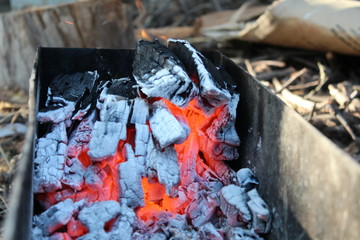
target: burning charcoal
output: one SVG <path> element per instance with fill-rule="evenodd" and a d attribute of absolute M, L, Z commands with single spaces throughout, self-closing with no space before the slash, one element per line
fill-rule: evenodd
<path fill-rule="evenodd" d="M 120 211 L 120 215 L 114 223 L 112 229 L 111 227 L 110 238 L 111 240 L 115 240 L 119 239 L 119 236 L 121 236 L 121 240 L 132 240 L 133 227 L 131 226 L 134 224 L 136 216 L 134 210 L 128 207 L 127 207 L 126 203 L 125 203 L 121 205 Z"/>
<path fill-rule="evenodd" d="M 150 179 L 156 175 L 157 175 L 158 179 L 161 184 L 165 185 L 167 195 L 171 196 L 175 196 L 174 188 L 179 184 L 180 178 L 180 172 L 178 164 L 178 160 L 176 150 L 172 147 L 168 147 L 162 150 L 155 145 L 151 139 L 148 145 L 147 153 L 146 166 L 146 170 L 148 178 Z"/>
<path fill-rule="evenodd" d="M 130 144 L 125 144 L 127 161 L 119 164 L 119 177 L 120 189 L 121 193 L 120 194 L 120 199 L 122 203 L 125 199 L 128 207 L 135 208 L 140 206 L 144 206 L 144 194 L 141 181 L 141 176 L 138 172 L 142 171 L 138 166 L 136 162 L 137 161 L 133 151 Z"/>
<path fill-rule="evenodd" d="M 269 232 L 270 228 L 271 220 L 271 216 L 267 205 L 259 195 L 256 189 L 253 189 L 247 193 L 251 200 L 247 202 L 247 204 L 252 214 L 252 218 L 251 229 L 252 229 L 257 233 L 264 234 Z"/>
<path fill-rule="evenodd" d="M 189 77 L 186 72 L 183 65 L 178 58 L 170 51 L 166 47 L 161 45 L 158 41 L 150 42 L 140 40 L 137 44 L 135 52 L 135 58 L 133 64 L 133 75 L 135 79 L 140 86 L 142 91 L 149 97 L 162 97 L 168 99 L 176 105 L 181 106 L 187 105 L 190 100 L 197 95 L 198 91 L 196 86 Z"/>
<path fill-rule="evenodd" d="M 206 195 L 205 191 L 201 191 L 198 196 L 198 198 L 192 201 L 188 207 L 187 212 L 193 226 L 197 228 L 204 224 L 210 220 L 214 214 L 217 206 L 215 200 L 210 197 Z"/>
<path fill-rule="evenodd" d="M 95 112 L 93 112 L 93 113 L 89 115 L 90 116 L 80 122 L 77 128 L 72 133 L 69 139 L 69 141 L 67 149 L 67 156 L 72 158 L 76 158 L 81 152 L 83 150 L 86 148 L 91 139 L 91 135 L 95 120 Z"/>
<path fill-rule="evenodd" d="M 259 183 L 257 178 L 252 171 L 248 168 L 241 168 L 237 173 L 237 179 L 239 183 L 240 187 L 245 188 L 246 193 L 247 192 L 257 187 Z"/>
<path fill-rule="evenodd" d="M 126 126 L 120 123 L 110 122 L 102 122 L 98 121 L 94 123 L 94 128 L 92 134 L 92 138 L 89 144 L 89 149 L 88 155 L 96 161 L 98 160 L 102 160 L 106 157 L 115 155 L 119 140 L 126 140 Z"/>
<path fill-rule="evenodd" d="M 148 125 L 140 124 L 136 123 L 135 126 L 136 131 L 135 142 L 135 155 L 139 156 L 145 156 L 146 154 L 147 145 L 149 140 L 150 135 L 150 131 Z"/>
<path fill-rule="evenodd" d="M 115 96 L 119 96 L 123 98 L 124 99 L 135 99 L 138 95 L 138 93 L 136 87 L 137 84 L 135 80 L 130 79 L 129 77 L 125 77 L 125 78 L 116 79 L 112 79 L 111 82 L 111 86 L 107 87 L 106 94 Z"/>
<path fill-rule="evenodd" d="M 97 71 L 91 72 L 89 71 L 84 73 L 77 73 L 70 75 L 60 75 L 54 78 L 51 82 L 49 89 L 48 99 L 47 102 L 54 102 L 56 98 L 62 98 L 68 101 L 72 102 L 76 102 L 81 98 L 85 91 L 90 92 L 93 87 L 96 80 L 99 76 Z"/>
<path fill-rule="evenodd" d="M 61 188 L 61 180 L 64 174 L 65 158 L 66 146 L 65 144 L 67 141 L 65 125 L 63 122 L 59 124 L 54 124 L 51 132 L 44 137 L 37 140 L 36 149 L 36 156 L 34 160 L 34 168 L 33 187 L 33 191 L 36 193 L 49 192 Z"/>
<path fill-rule="evenodd" d="M 206 131 L 207 135 L 214 141 L 225 143 L 234 146 L 240 146 L 240 141 L 239 137 L 235 128 L 236 114 L 236 110 L 238 103 L 239 99 L 239 95 L 234 93 L 231 98 L 228 104 L 224 106 L 224 107 L 217 116 L 210 126 Z"/>
<path fill-rule="evenodd" d="M 67 119 L 70 119 L 75 109 L 75 103 L 70 102 L 67 105 L 58 107 L 49 107 L 46 109 L 40 111 L 37 115 L 37 120 L 41 123 L 51 122 L 52 123 L 58 123 L 63 122 Z"/>
<path fill-rule="evenodd" d="M 238 227 L 233 227 L 235 228 L 231 228 L 227 231 L 226 232 L 226 240 L 263 240 L 263 238 L 259 237 L 255 232 Z"/>
<path fill-rule="evenodd" d="M 50 240 L 72 240 L 71 236 L 67 233 L 56 233 L 52 235 L 49 239 Z"/>
<path fill-rule="evenodd" d="M 120 214 L 121 208 L 119 203 L 115 201 L 103 201 L 99 202 L 94 202 L 91 206 L 83 208 L 79 213 L 78 217 L 81 222 L 86 226 L 89 231 L 89 233 L 77 239 L 80 240 L 86 240 L 103 239 L 105 240 L 110 239 L 108 233 L 106 233 L 104 227 L 105 223 L 116 217 L 116 216 Z"/>
<path fill-rule="evenodd" d="M 200 145 L 202 152 L 206 152 L 212 160 L 213 159 L 219 161 L 226 161 L 237 159 L 239 156 L 237 149 L 237 148 L 231 145 L 224 143 L 216 141 L 211 140 L 211 139 L 206 137 L 202 137 L 200 140 Z"/>
<path fill-rule="evenodd" d="M 189 128 L 183 123 L 179 122 L 171 112 L 161 102 L 157 102 L 153 104 L 154 108 L 152 115 L 150 118 L 150 125 L 153 135 L 159 144 L 162 149 L 172 144 L 179 144 L 185 141 L 189 133 Z"/>
<path fill-rule="evenodd" d="M 75 190 L 80 191 L 82 188 L 84 184 L 84 175 L 86 171 L 86 169 L 80 161 L 79 159 L 74 158 L 72 159 L 67 159 L 66 162 L 63 178 L 62 177 L 61 182 L 69 186 Z"/>
<path fill-rule="evenodd" d="M 203 225 L 199 228 L 199 239 L 206 240 L 223 240 L 223 238 L 219 232 L 216 229 L 213 225 L 213 224 L 209 222 Z"/>
<path fill-rule="evenodd" d="M 221 75 L 214 65 L 209 61 L 199 52 L 194 48 L 185 40 L 181 40 L 169 39 L 168 42 L 169 49 L 175 53 L 181 60 L 185 65 L 190 75 L 196 75 L 199 80 L 200 90 L 200 94 L 206 104 L 208 104 L 213 107 L 219 107 L 225 104 L 230 100 L 231 96 L 229 91 L 225 85 L 225 82 Z"/>
<path fill-rule="evenodd" d="M 107 175 L 103 169 L 100 166 L 96 165 L 92 165 L 87 168 L 85 173 L 84 174 L 85 183 L 90 189 L 97 190 L 101 189 L 103 186 L 103 181 L 107 176 Z"/>
<path fill-rule="evenodd" d="M 116 101 L 116 100 L 109 97 L 106 97 L 104 103 L 100 112 L 100 120 L 103 122 L 116 122 L 125 125 L 127 124 L 131 108 L 130 105 L 131 105 L 131 101 L 126 100 L 122 100 Z"/>
<path fill-rule="evenodd" d="M 134 124 L 138 123 L 139 124 L 146 124 L 147 121 L 149 117 L 149 108 L 148 103 L 146 100 L 138 98 L 137 98 L 133 100 L 133 106 L 132 113 L 130 121 L 130 123 Z"/>
<path fill-rule="evenodd" d="M 244 222 L 249 222 L 251 219 L 251 214 L 246 204 L 246 197 L 247 197 L 244 189 L 238 186 L 232 184 L 222 188 L 220 192 L 221 200 L 221 202 L 220 207 L 223 213 L 227 216 L 229 212 L 233 213 L 234 212 L 231 210 L 232 206 L 236 208 L 241 217 Z"/>
<path fill-rule="evenodd" d="M 38 216 L 34 216 L 33 221 L 34 226 L 38 229 L 33 229 L 33 240 L 35 235 L 39 235 L 41 230 L 42 235 L 46 237 L 50 235 L 57 230 L 68 223 L 74 213 L 77 212 L 84 202 L 82 201 L 74 203 L 71 199 L 67 199 L 51 207 L 44 212 Z"/>
<path fill-rule="evenodd" d="M 165 234 L 161 233 L 155 233 L 148 239 L 151 240 L 167 240 L 167 238 Z"/>

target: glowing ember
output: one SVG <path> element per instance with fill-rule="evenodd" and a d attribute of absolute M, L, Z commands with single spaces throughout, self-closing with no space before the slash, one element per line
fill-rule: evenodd
<path fill-rule="evenodd" d="M 261 239 L 256 233 L 263 234 L 269 232 L 270 216 L 268 208 L 256 191 L 258 183 L 250 169 L 243 169 L 236 173 L 225 162 L 238 159 L 237 149 L 240 141 L 235 129 L 236 114 L 239 95 L 230 83 L 218 84 L 219 76 L 228 76 L 223 73 L 212 73 L 220 71 L 185 41 L 170 40 L 174 53 L 156 43 L 139 42 L 135 55 L 133 76 L 137 82 L 130 78 L 114 79 L 96 85 L 99 75 L 95 72 L 57 77 L 50 86 L 45 110 L 39 113 L 39 122 L 52 124 L 52 129 L 37 140 L 34 168 L 34 190 L 36 199 L 44 209 L 44 213 L 34 217 L 33 239 L 166 239 L 172 237 L 176 239 L 237 239 L 240 235 L 255 239 Z M 76 89 L 65 87 L 62 81 L 66 78 L 81 79 Z M 182 62 L 178 57 L 179 51 L 192 58 Z M 83 102 L 89 92 L 95 93 L 90 100 Z M 142 92 L 135 91 L 139 84 Z"/>

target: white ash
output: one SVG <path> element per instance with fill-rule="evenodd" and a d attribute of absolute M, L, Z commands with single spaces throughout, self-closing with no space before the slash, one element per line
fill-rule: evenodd
<path fill-rule="evenodd" d="M 197 95 L 198 91 L 197 87 L 192 81 L 186 72 L 183 65 L 180 61 L 170 50 L 156 42 L 139 41 L 135 50 L 135 57 L 133 65 L 133 75 L 135 79 L 140 86 L 142 91 L 149 97 L 162 97 L 168 99 L 175 104 L 179 106 L 185 106 L 193 98 Z"/>
<path fill-rule="evenodd" d="M 206 192 L 205 191 L 201 191 L 198 195 L 198 197 L 191 202 L 187 209 L 187 213 L 189 217 L 191 220 L 192 225 L 197 228 L 209 221 L 213 216 L 216 210 L 217 205 L 215 200 L 208 196 Z"/>
<path fill-rule="evenodd" d="M 98 190 L 102 189 L 103 185 L 103 181 L 107 176 L 106 172 L 98 165 L 90 165 L 86 170 L 84 174 L 85 183 L 90 189 L 94 190 Z"/>
<path fill-rule="evenodd" d="M 89 111 L 91 107 L 91 104 L 87 105 L 84 109 L 79 109 L 76 113 L 75 112 L 71 119 L 74 120 L 83 120 L 86 115 Z"/>
<path fill-rule="evenodd" d="M 70 119 L 75 109 L 75 103 L 73 102 L 71 102 L 67 105 L 62 107 L 58 107 L 55 109 L 46 109 L 46 111 L 42 111 L 38 112 L 37 116 L 37 120 L 41 123 L 51 122 L 52 123 L 59 123 L 65 121 L 66 119 Z"/>
<path fill-rule="evenodd" d="M 271 217 L 269 209 L 267 205 L 259 195 L 256 189 L 254 189 L 246 193 L 250 199 L 247 203 L 248 206 L 252 214 L 252 218 L 251 227 L 256 233 L 265 234 L 269 232 L 270 230 L 271 221 Z"/>
<path fill-rule="evenodd" d="M 134 124 L 138 123 L 139 124 L 146 124 L 147 120 L 148 122 L 149 114 L 149 106 L 147 100 L 139 98 L 137 98 L 133 100 L 132 114 L 130 119 L 130 123 Z"/>
<path fill-rule="evenodd" d="M 234 146 L 240 146 L 240 140 L 235 127 L 236 115 L 236 109 L 238 104 L 239 98 L 239 94 L 233 93 L 230 101 L 224 106 L 222 111 L 217 115 L 216 119 L 212 122 L 210 126 L 206 131 L 207 135 L 214 141 L 225 143 Z"/>
<path fill-rule="evenodd" d="M 221 200 L 220 208 L 225 215 L 229 214 L 229 213 L 233 214 L 233 212 L 232 208 L 235 207 L 239 215 L 244 223 L 247 223 L 251 221 L 251 213 L 247 205 L 247 197 L 246 193 L 244 189 L 238 186 L 232 184 L 222 188 L 220 192 Z"/>
<path fill-rule="evenodd" d="M 133 228 L 133 227 L 136 217 L 134 210 L 128 207 L 127 206 L 126 202 L 122 203 L 120 209 L 120 214 L 116 221 L 114 223 L 110 233 L 109 232 L 110 238 L 111 240 L 115 240 L 119 239 L 119 236 L 121 236 L 121 240 L 132 240 Z"/>
<path fill-rule="evenodd" d="M 58 124 L 53 124 L 52 131 L 42 138 L 39 138 L 36 143 L 36 150 L 34 162 L 33 189 L 34 193 L 40 193 L 53 191 L 61 188 L 61 180 L 63 176 L 64 172 L 65 161 L 66 145 L 67 140 L 65 124 L 62 123 Z"/>
<path fill-rule="evenodd" d="M 49 240 L 72 240 L 71 236 L 69 234 L 65 233 L 57 233 L 53 234 L 52 236 L 50 236 Z"/>
<path fill-rule="evenodd" d="M 67 200 L 62 201 L 51 207 L 38 216 L 33 216 L 33 228 L 32 239 L 35 240 L 45 237 L 49 236 L 57 230 L 68 223 L 74 213 L 79 211 L 80 207 L 84 204 L 84 201 L 74 202 L 70 199 L 65 199 Z"/>
<path fill-rule="evenodd" d="M 136 123 L 135 126 L 136 131 L 135 140 L 135 155 L 140 156 L 144 156 L 146 155 L 147 145 L 149 141 L 150 133 L 149 127 L 148 125 Z"/>
<path fill-rule="evenodd" d="M 242 227 L 235 227 L 233 228 L 228 228 L 226 232 L 226 240 L 263 240 L 263 238 L 262 238 L 255 233 L 254 231 L 241 228 Z"/>
<path fill-rule="evenodd" d="M 78 158 L 67 158 L 66 160 L 66 164 L 64 170 L 64 174 L 61 180 L 62 183 L 67 185 L 69 186 L 75 190 L 79 191 L 83 188 L 84 184 L 84 175 L 86 171 L 86 169 Z"/>
<path fill-rule="evenodd" d="M 173 146 L 165 148 L 166 149 L 161 150 L 153 141 L 149 141 L 147 152 L 146 165 L 146 170 L 148 178 L 150 179 L 154 177 L 154 175 L 158 177 L 159 182 L 165 186 L 167 195 L 172 196 L 176 195 L 176 191 L 174 191 L 180 180 L 180 170 L 178 164 L 178 160 L 176 151 Z"/>
<path fill-rule="evenodd" d="M 125 143 L 126 155 L 127 161 L 119 164 L 119 172 L 120 194 L 120 203 L 126 201 L 127 205 L 132 208 L 135 208 L 140 206 L 144 206 L 144 194 L 141 181 L 141 176 L 139 173 L 144 169 L 140 169 L 133 151 L 131 145 Z"/>
<path fill-rule="evenodd" d="M 186 140 L 188 136 L 189 132 L 189 128 L 183 124 L 178 121 L 175 117 L 167 108 L 161 101 L 159 101 L 153 104 L 154 109 L 149 121 L 153 136 L 159 144 L 162 149 L 172 144 L 179 144 Z"/>
<path fill-rule="evenodd" d="M 191 61 L 193 61 L 197 69 L 197 73 L 199 78 L 200 90 L 200 94 L 202 98 L 206 99 L 206 102 L 213 107 L 219 107 L 227 103 L 231 98 L 231 94 L 227 89 L 221 88 L 215 83 L 214 78 L 206 68 L 203 61 L 204 57 L 203 55 L 190 45 L 190 43 L 184 40 L 168 39 L 168 44 L 171 42 L 176 42 L 181 43 L 192 53 L 191 57 Z"/>
<path fill-rule="evenodd" d="M 102 160 L 106 157 L 115 155 L 119 140 L 126 140 L 126 126 L 120 123 L 110 122 L 106 122 L 96 121 L 92 133 L 92 137 L 89 143 L 89 150 L 88 154 L 92 159 L 93 161 Z"/>
<path fill-rule="evenodd" d="M 119 215 L 121 211 L 121 208 L 119 203 L 115 201 L 102 201 L 100 202 L 95 202 L 91 205 L 82 209 L 79 213 L 78 217 L 81 222 L 86 226 L 88 231 L 90 232 L 76 239 L 81 240 L 87 240 L 102 239 L 106 239 L 104 240 L 110 239 L 109 233 L 106 233 L 104 227 L 106 222 L 107 222 Z"/>
<path fill-rule="evenodd" d="M 129 116 L 131 108 L 132 101 L 128 100 L 121 100 L 117 101 L 113 98 L 110 97 L 106 97 L 100 111 L 100 121 L 105 122 L 116 122 L 125 125 L 128 123 Z"/>
<path fill-rule="evenodd" d="M 249 191 L 257 187 L 259 184 L 258 180 L 253 172 L 248 168 L 243 168 L 237 171 L 237 178 L 238 184 L 240 187 L 245 188 L 246 191 Z"/>
<path fill-rule="evenodd" d="M 93 112 L 86 118 L 81 121 L 80 122 L 77 128 L 72 132 L 70 136 L 69 141 L 67 148 L 67 156 L 72 158 L 76 158 L 81 152 L 83 149 L 87 148 L 89 141 L 90 143 L 91 135 L 92 131 L 94 127 L 95 117 L 95 112 Z"/>
<path fill-rule="evenodd" d="M 199 228 L 199 239 L 208 240 L 223 240 L 223 237 L 214 226 L 212 223 L 208 222 L 207 222 Z"/>

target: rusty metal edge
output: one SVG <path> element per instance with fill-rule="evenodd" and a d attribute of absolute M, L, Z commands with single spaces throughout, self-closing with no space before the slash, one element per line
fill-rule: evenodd
<path fill-rule="evenodd" d="M 13 187 L 10 199 L 10 205 L 4 226 L 4 240 L 28 240 L 31 236 L 29 233 L 31 232 L 33 209 L 33 196 L 32 181 L 33 169 L 34 147 L 36 128 L 36 121 L 37 105 L 36 105 L 38 94 L 38 84 L 37 77 L 39 60 L 39 56 L 41 51 L 41 46 L 37 50 L 29 82 L 29 103 L 28 101 L 29 112 L 27 130 L 22 156 L 18 164 L 18 166 L 15 181 L 14 179 Z"/>
<path fill-rule="evenodd" d="M 243 141 L 240 150 L 242 162 L 254 169 L 260 179 L 260 192 L 273 211 L 273 227 L 268 239 L 357 239 L 360 235 L 360 165 L 345 152 L 332 142 L 291 108 L 284 104 L 278 97 L 243 70 L 239 77 L 240 91 L 241 95 L 240 100 L 240 136 Z M 224 56 L 224 66 L 230 73 L 235 64 Z"/>

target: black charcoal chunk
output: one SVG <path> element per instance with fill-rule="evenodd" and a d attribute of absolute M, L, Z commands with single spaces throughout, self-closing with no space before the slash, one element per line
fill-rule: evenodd
<path fill-rule="evenodd" d="M 184 67 L 180 60 L 166 47 L 162 45 L 157 41 L 151 42 L 140 40 L 137 44 L 135 52 L 135 58 L 133 64 L 133 76 L 141 88 L 142 92 L 146 94 L 149 97 L 162 97 L 167 99 L 179 106 L 184 106 L 197 95 L 198 91 L 197 87 L 192 81 L 186 72 Z"/>
<path fill-rule="evenodd" d="M 71 75 L 65 74 L 67 75 L 59 75 L 54 78 L 51 82 L 49 89 L 50 89 L 48 97 L 48 102 L 54 101 L 56 97 L 57 98 L 62 98 L 68 101 L 73 102 L 77 102 L 83 95 L 85 91 L 90 92 L 94 86 L 95 82 L 99 75 L 96 71 L 92 72 L 88 71 L 89 72 L 71 74 Z"/>
<path fill-rule="evenodd" d="M 201 101 L 202 101 L 201 105 L 209 105 L 212 107 L 217 107 L 221 106 L 225 104 L 230 100 L 231 96 L 230 92 L 231 88 L 228 84 L 226 79 L 222 78 L 226 75 L 220 73 L 216 66 L 208 60 L 198 51 L 185 40 L 181 40 L 169 39 L 168 44 L 169 49 L 182 61 L 186 68 L 190 76 L 197 76 L 199 82 L 200 94 L 202 98 Z"/>
<path fill-rule="evenodd" d="M 108 87 L 107 94 L 111 95 L 120 96 L 124 98 L 125 99 L 133 99 L 139 96 L 138 95 L 138 94 L 136 86 L 137 85 L 136 81 L 127 77 L 128 78 L 124 78 L 116 79 L 111 80 L 111 86 Z"/>

